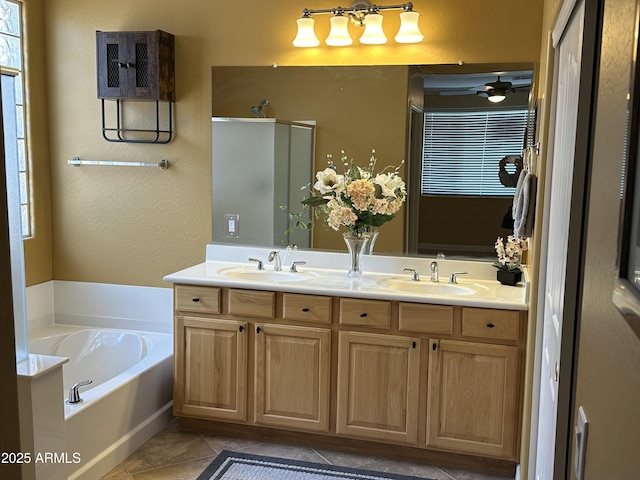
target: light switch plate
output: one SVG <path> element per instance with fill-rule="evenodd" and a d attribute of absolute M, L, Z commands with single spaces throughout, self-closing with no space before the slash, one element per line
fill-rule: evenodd
<path fill-rule="evenodd" d="M 577 480 L 583 480 L 584 476 L 587 443 L 588 427 L 588 422 L 582 406 L 580 406 L 578 410 L 577 423 L 575 429 L 574 467 L 574 471 Z"/>
<path fill-rule="evenodd" d="M 239 238 L 239 214 L 225 214 L 224 217 L 225 226 L 224 229 L 226 238 Z"/>

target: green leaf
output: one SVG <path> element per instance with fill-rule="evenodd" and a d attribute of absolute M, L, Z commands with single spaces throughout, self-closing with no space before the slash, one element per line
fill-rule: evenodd
<path fill-rule="evenodd" d="M 300 202 L 304 205 L 307 205 L 311 207 L 316 207 L 324 205 L 326 205 L 329 201 L 330 200 L 323 197 L 315 196 L 313 196 L 306 199 L 304 199 Z"/>
<path fill-rule="evenodd" d="M 360 171 L 356 165 L 351 165 L 350 169 L 349 170 L 349 175 L 352 179 L 356 180 L 361 179 Z"/>

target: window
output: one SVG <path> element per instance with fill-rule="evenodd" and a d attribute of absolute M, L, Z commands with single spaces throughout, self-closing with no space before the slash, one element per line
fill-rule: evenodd
<path fill-rule="evenodd" d="M 520 155 L 522 152 L 527 119 L 527 108 L 484 111 L 428 111 L 424 113 L 423 156 L 422 160 L 421 189 L 422 195 L 506 196 L 514 195 L 514 188 L 507 188 L 500 183 L 498 175 L 498 163 L 505 155 Z"/>
<path fill-rule="evenodd" d="M 20 182 L 20 195 L 22 228 L 23 236 L 27 237 L 31 235 L 30 188 L 26 139 L 24 95 L 23 57 L 22 18 L 21 3 L 8 0 L 0 0 L 0 64 L 1 68 L 6 68 L 19 72 L 15 77 L 15 91 L 17 130 L 17 139 Z"/>

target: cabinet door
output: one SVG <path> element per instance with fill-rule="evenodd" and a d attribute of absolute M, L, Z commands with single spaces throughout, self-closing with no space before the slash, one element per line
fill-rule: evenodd
<path fill-rule="evenodd" d="M 226 420 L 246 420 L 246 386 L 247 334 L 245 322 L 182 316 L 176 317 L 174 406 L 175 414 Z"/>
<path fill-rule="evenodd" d="M 407 337 L 390 335 L 382 335 L 342 331 L 339 337 L 338 376 L 337 395 L 337 421 L 336 430 L 338 434 L 409 443 L 415 443 L 417 436 L 418 393 L 420 346 L 419 340 Z"/>
<path fill-rule="evenodd" d="M 429 356 L 429 403 L 427 415 L 427 445 L 461 452 L 495 456 L 515 460 L 517 447 L 517 430 L 519 411 L 517 405 L 519 371 L 517 347 L 443 340 L 431 340 Z"/>
<path fill-rule="evenodd" d="M 299 429 L 325 432 L 329 431 L 330 362 L 330 344 L 331 334 L 330 329 L 266 324 L 257 324 L 255 338 L 255 419 L 257 423 Z"/>
<path fill-rule="evenodd" d="M 97 32 L 96 37 L 97 59 L 98 97 L 106 99 L 127 98 L 134 99 L 153 99 L 173 101 L 174 93 L 174 39 L 173 35 L 160 31 L 151 31 L 147 32 Z"/>

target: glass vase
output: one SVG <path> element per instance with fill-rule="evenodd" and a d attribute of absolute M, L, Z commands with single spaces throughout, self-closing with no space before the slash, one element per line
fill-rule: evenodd
<path fill-rule="evenodd" d="M 372 228 L 372 229 L 368 231 L 369 239 L 364 248 L 364 254 L 371 254 L 373 250 L 375 242 L 378 236 L 379 232 L 376 228 Z"/>
<path fill-rule="evenodd" d="M 361 258 L 369 241 L 370 237 L 370 233 L 364 233 L 359 236 L 349 232 L 343 234 L 344 240 L 347 246 L 350 260 L 350 266 L 348 272 L 348 277 L 360 277 L 362 273 L 361 266 Z"/>

